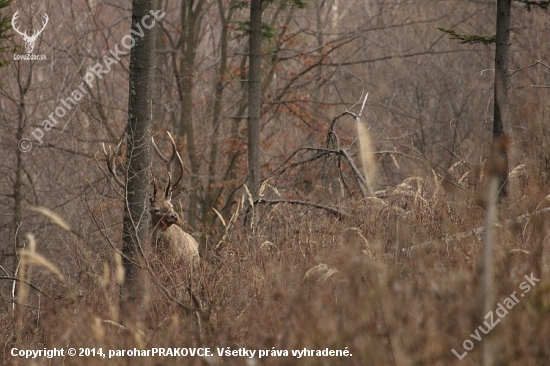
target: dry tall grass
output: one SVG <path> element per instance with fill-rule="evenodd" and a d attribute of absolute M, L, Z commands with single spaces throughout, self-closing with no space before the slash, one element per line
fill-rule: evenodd
<path fill-rule="evenodd" d="M 281 365 L 478 365 L 482 363 L 483 333 L 479 342 L 470 337 L 484 322 L 482 283 L 482 239 L 474 229 L 483 225 L 484 213 L 473 194 L 464 167 L 454 165 L 445 180 L 460 182 L 460 189 L 431 174 L 409 178 L 393 189 L 386 190 L 385 197 L 340 201 L 341 209 L 351 213 L 348 217 L 338 218 L 317 209 L 281 204 L 263 208 L 262 217 L 254 235 L 241 225 L 242 220 L 233 220 L 222 242 L 207 243 L 200 269 L 203 290 L 197 292 L 204 309 L 203 314 L 183 309 L 150 282 L 150 301 L 143 324 L 126 327 L 119 324 L 117 306 L 120 259 L 112 248 L 93 248 L 87 239 L 71 236 L 75 249 L 65 260 L 73 261 L 70 272 L 57 258 L 38 257 L 40 242 L 30 246 L 22 256 L 20 279 L 40 286 L 40 293 L 19 283 L 14 307 L 8 294 L 3 294 L 0 362 L 4 365 L 153 365 Z M 521 174 L 511 174 L 511 195 L 501 206 L 495 233 L 494 263 L 497 301 L 501 302 L 513 292 L 521 293 L 519 286 L 530 273 L 541 281 L 518 302 L 491 332 L 497 365 L 545 365 L 550 358 L 550 307 L 549 246 L 547 228 L 547 211 L 519 220 L 507 221 L 527 212 L 533 212 L 549 206 L 545 188 L 538 185 L 535 173 L 527 166 Z M 26 360 L 10 356 L 13 349 L 94 348 L 103 350 L 148 349 L 155 347 L 210 347 L 214 357 L 121 357 L 112 359 L 96 357 L 65 357 Z M 350 357 L 286 357 L 270 356 L 252 360 L 241 357 L 219 357 L 216 348 L 263 350 L 350 350 Z M 451 352 L 464 353 L 463 342 L 469 338 L 475 346 L 461 361 Z M 187 296 L 181 299 L 192 307 Z M 170 277 L 171 284 L 179 279 Z"/>

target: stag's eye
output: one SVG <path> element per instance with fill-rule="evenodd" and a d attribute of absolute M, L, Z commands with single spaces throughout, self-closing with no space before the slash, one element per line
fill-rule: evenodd
<path fill-rule="evenodd" d="M 159 208 L 155 208 L 154 211 L 154 212 L 158 214 L 160 211 L 160 209 Z"/>

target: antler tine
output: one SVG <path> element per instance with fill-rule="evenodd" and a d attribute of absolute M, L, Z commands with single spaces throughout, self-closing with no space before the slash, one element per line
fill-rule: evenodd
<path fill-rule="evenodd" d="M 110 145 L 109 148 L 109 152 L 107 152 L 107 151 L 104 144 L 102 144 L 103 151 L 105 156 L 107 159 L 107 166 L 109 171 L 113 177 L 115 181 L 120 187 L 125 188 L 125 184 L 118 176 L 116 172 L 116 167 L 115 162 L 116 156 L 119 150 L 122 143 L 122 139 L 117 145 L 115 149 L 114 148 L 114 152 Z"/>
<path fill-rule="evenodd" d="M 21 32 L 15 24 L 15 20 L 19 18 L 18 11 L 15 11 L 17 12 L 13 15 L 12 20 L 13 29 L 19 34 L 22 36 L 27 36 L 26 31 L 24 32 L 26 33 Z"/>
<path fill-rule="evenodd" d="M 46 20 L 43 23 L 42 29 L 38 30 L 35 30 L 33 33 L 33 37 L 37 36 L 42 33 L 46 26 L 48 22 L 49 18 L 47 14 L 46 14 L 42 17 Z"/>
<path fill-rule="evenodd" d="M 171 174 L 172 173 L 168 172 L 168 180 L 166 188 L 164 195 L 165 199 L 169 199 L 170 201 L 172 192 L 171 185 Z"/>
<path fill-rule="evenodd" d="M 157 193 L 156 179 L 154 177 L 153 180 L 153 194 L 151 198 L 150 196 L 150 202 L 152 205 L 154 201 L 155 201 Z"/>
<path fill-rule="evenodd" d="M 169 138 L 172 146 L 172 153 L 169 158 L 164 155 L 160 150 L 154 141 L 154 137 L 152 140 L 152 145 L 155 151 L 162 161 L 164 161 L 167 167 L 169 178 L 167 190 L 171 192 L 175 190 L 181 182 L 183 175 L 183 162 L 180 155 L 177 150 L 175 142 L 173 138 L 169 132 L 167 132 Z M 173 184 L 171 182 L 171 173 L 172 163 L 176 158 L 179 165 L 180 174 Z"/>
<path fill-rule="evenodd" d="M 176 148 L 176 144 L 175 144 L 174 140 L 169 132 L 167 132 L 168 135 L 172 145 L 173 151 L 173 152 L 170 163 L 171 164 L 175 157 L 177 159 L 179 166 L 180 173 L 178 177 L 175 182 L 171 186 L 170 190 L 173 191 L 176 189 L 181 182 L 183 178 L 183 172 L 184 168 L 183 166 L 183 162 L 179 153 Z"/>
<path fill-rule="evenodd" d="M 152 145 L 155 151 L 160 158 L 162 160 L 167 164 L 169 164 L 170 160 L 171 159 L 166 158 L 162 153 L 156 144 L 154 140 L 154 137 L 152 137 Z"/>
<path fill-rule="evenodd" d="M 45 21 L 43 28 L 44 29 L 46 24 L 48 23 L 49 18 L 47 14 L 44 14 L 43 19 L 44 17 Z"/>

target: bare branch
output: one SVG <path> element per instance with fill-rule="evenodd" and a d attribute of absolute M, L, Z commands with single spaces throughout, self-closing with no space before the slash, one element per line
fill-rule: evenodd
<path fill-rule="evenodd" d="M 531 64 L 520 68 L 511 72 L 509 75 L 510 76 L 514 75 L 516 73 L 525 69 L 533 67 L 537 65 L 540 65 L 550 70 L 550 66 L 549 66 L 542 62 L 538 60 L 535 60 L 535 62 Z"/>
<path fill-rule="evenodd" d="M 107 160 L 107 166 L 109 171 L 113 177 L 115 181 L 121 188 L 125 189 L 126 185 L 124 181 L 120 179 L 117 173 L 116 168 L 116 161 L 115 161 L 117 156 L 123 140 L 121 140 L 117 145 L 114 150 L 109 145 L 109 153 L 107 151 L 104 144 L 102 144 L 103 152 Z"/>
<path fill-rule="evenodd" d="M 50 297 L 34 284 L 26 280 L 21 279 L 17 277 L 9 276 L 0 276 L 0 280 L 8 280 L 21 282 L 26 284 L 41 294 L 53 303 L 55 303 Z"/>

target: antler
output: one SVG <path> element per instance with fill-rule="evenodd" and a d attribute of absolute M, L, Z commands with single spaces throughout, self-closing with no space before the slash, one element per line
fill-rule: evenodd
<path fill-rule="evenodd" d="M 12 25 L 14 30 L 23 37 L 26 38 L 30 37 L 26 34 L 26 30 L 24 34 L 20 31 L 19 31 L 18 27 L 16 27 L 15 23 L 16 19 L 18 19 L 19 18 L 18 11 L 16 11 L 12 18 Z"/>
<path fill-rule="evenodd" d="M 109 152 L 107 152 L 107 151 L 104 144 L 102 144 L 103 151 L 105 156 L 107 159 L 107 166 L 109 171 L 113 177 L 116 183 L 121 187 L 125 189 L 126 187 L 125 183 L 119 178 L 116 171 L 115 160 L 123 140 L 121 138 L 121 141 L 119 142 L 114 150 L 109 145 Z"/>
<path fill-rule="evenodd" d="M 42 33 L 46 26 L 49 20 L 49 18 L 47 14 L 43 15 L 43 17 L 45 20 L 41 29 L 40 30 L 36 30 L 34 31 L 32 36 L 29 36 L 26 31 L 24 33 L 20 31 L 16 25 L 15 24 L 15 20 L 19 18 L 18 11 L 16 11 L 12 18 L 12 23 L 13 29 L 25 39 L 28 40 L 26 39 L 34 40 L 38 35 Z"/>
<path fill-rule="evenodd" d="M 168 172 L 168 182 L 165 193 L 165 197 L 168 198 L 171 194 L 178 186 L 180 184 L 183 177 L 183 162 L 180 155 L 177 150 L 174 140 L 169 132 L 167 132 L 169 138 L 172 146 L 172 155 L 168 158 L 162 154 L 160 150 L 154 141 L 154 138 L 152 138 L 152 145 L 155 151 L 160 158 L 162 160 L 166 163 Z M 179 165 L 180 174 L 173 184 L 171 183 L 172 179 L 171 174 L 171 167 L 173 162 L 176 158 Z"/>
<path fill-rule="evenodd" d="M 48 22 L 49 18 L 47 14 L 46 14 L 42 17 L 46 20 L 43 23 L 42 29 L 41 29 L 38 31 L 35 30 L 33 33 L 33 36 L 31 38 L 35 39 L 40 33 L 42 33 L 46 26 Z"/>
<path fill-rule="evenodd" d="M 150 203 L 153 204 L 155 202 L 157 193 L 156 179 L 154 177 L 153 180 L 153 194 L 150 198 Z"/>

